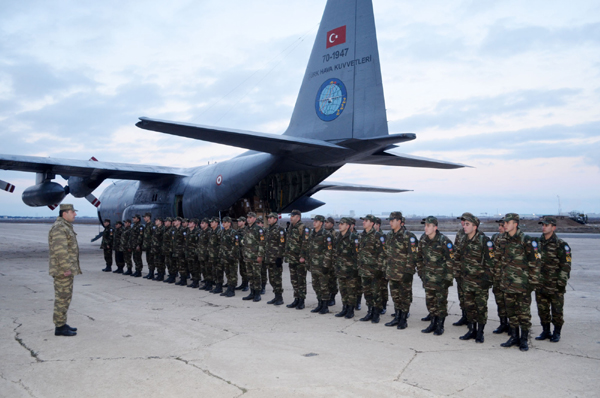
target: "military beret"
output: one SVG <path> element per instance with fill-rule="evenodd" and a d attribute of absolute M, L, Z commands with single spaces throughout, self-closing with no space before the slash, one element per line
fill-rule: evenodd
<path fill-rule="evenodd" d="M 141 219 L 141 216 L 138 214 L 136 214 L 132 217 L 134 218 Z"/>
<path fill-rule="evenodd" d="M 538 224 L 552 224 L 555 226 L 557 225 L 557 221 L 555 217 L 549 216 L 544 216 Z"/>
<path fill-rule="evenodd" d="M 375 216 L 371 214 L 367 214 L 366 216 L 359 218 L 362 220 L 367 220 L 371 221 L 375 223 L 376 222 L 376 218 Z"/>
<path fill-rule="evenodd" d="M 144 217 L 150 217 L 151 219 L 152 215 L 150 212 L 146 212 L 144 215 Z"/>
<path fill-rule="evenodd" d="M 462 218 L 461 219 L 461 220 L 470 222 L 477 226 L 481 225 L 480 224 L 480 220 L 475 216 L 470 213 L 464 213 Z"/>
<path fill-rule="evenodd" d="M 248 218 L 254 217 L 255 219 L 257 216 L 255 212 L 248 212 L 247 215 Z"/>
<path fill-rule="evenodd" d="M 403 216 L 402 217 L 402 212 L 398 211 L 394 211 L 393 213 L 392 211 L 387 219 L 388 220 L 394 220 L 394 219 L 398 220 L 402 220 Z"/>
<path fill-rule="evenodd" d="M 518 214 L 514 213 L 507 213 L 504 218 L 504 221 L 507 222 L 511 221 L 512 220 L 519 222 L 520 220 L 520 218 Z"/>
<path fill-rule="evenodd" d="M 231 217 L 227 216 L 226 216 L 222 218 L 222 222 L 224 223 L 226 222 L 230 222 L 232 221 Z"/>
<path fill-rule="evenodd" d="M 192 218 L 188 221 L 195 224 L 199 224 L 199 220 L 196 218 Z"/>
<path fill-rule="evenodd" d="M 469 212 L 467 212 L 463 213 L 460 217 L 457 217 L 457 219 L 464 220 L 466 220 L 467 217 L 474 217 L 474 215 L 473 214 Z"/>
<path fill-rule="evenodd" d="M 71 204 L 60 204 L 59 210 L 62 211 L 68 211 L 70 210 L 75 211 L 79 211 L 73 208 L 75 207 Z"/>
<path fill-rule="evenodd" d="M 317 221 L 323 222 L 325 221 L 325 217 L 321 215 L 317 215 L 313 217 L 312 220 Z"/>
<path fill-rule="evenodd" d="M 298 210 L 292 210 L 291 214 L 290 212 L 291 216 L 301 216 L 301 212 Z"/>
<path fill-rule="evenodd" d="M 241 222 L 246 222 L 247 219 L 245 218 L 247 217 L 241 216 L 237 219 L 238 222 L 243 221 Z"/>
<path fill-rule="evenodd" d="M 274 212 L 270 212 L 272 213 L 269 213 L 267 217 L 270 218 L 274 218 L 278 219 L 279 217 L 280 216 L 276 213 Z"/>
<path fill-rule="evenodd" d="M 437 226 L 438 226 L 438 220 L 436 217 L 432 216 L 425 217 L 427 218 L 422 219 L 421 224 L 433 224 Z"/>
<path fill-rule="evenodd" d="M 333 217 L 327 217 L 326 219 L 326 223 L 327 222 L 334 224 L 335 224 L 335 221 Z"/>
<path fill-rule="evenodd" d="M 381 225 L 381 219 L 379 217 L 375 217 L 375 223 Z"/>

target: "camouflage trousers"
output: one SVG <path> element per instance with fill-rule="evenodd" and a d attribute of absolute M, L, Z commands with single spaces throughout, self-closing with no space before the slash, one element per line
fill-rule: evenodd
<path fill-rule="evenodd" d="M 434 288 L 425 288 L 426 300 L 426 306 L 429 312 L 432 316 L 445 317 L 447 316 L 448 296 L 448 287 L 444 286 L 437 286 Z"/>
<path fill-rule="evenodd" d="M 401 280 L 389 280 L 389 284 L 392 298 L 394 305 L 395 310 L 405 312 L 405 313 L 409 312 L 410 307 L 413 300 L 412 287 L 413 279 L 413 275 L 409 273 L 404 273 Z"/>
<path fill-rule="evenodd" d="M 161 254 L 153 254 L 153 262 L 158 273 L 160 273 L 164 275 L 165 271 L 165 267 L 164 256 Z"/>
<path fill-rule="evenodd" d="M 108 267 L 112 266 L 113 262 L 113 260 L 112 249 L 103 248 L 104 253 L 104 257 L 106 264 Z"/>
<path fill-rule="evenodd" d="M 215 275 L 216 268 L 214 263 L 215 261 L 214 260 L 209 258 L 206 262 L 205 265 L 205 280 L 214 283 L 215 281 L 216 273 Z"/>
<path fill-rule="evenodd" d="M 247 283 L 248 281 L 248 276 L 246 266 L 244 261 L 242 257 L 239 261 L 239 273 L 241 277 L 242 281 L 242 283 L 245 282 Z"/>
<path fill-rule="evenodd" d="M 480 289 L 476 290 L 466 290 L 463 292 L 464 298 L 464 309 L 466 312 L 467 320 L 472 323 L 476 322 L 480 324 L 486 324 L 488 315 L 488 307 L 489 289 Z"/>
<path fill-rule="evenodd" d="M 250 288 L 256 290 L 262 290 L 262 280 L 261 278 L 262 264 L 257 262 L 257 260 L 255 259 L 246 258 L 245 261 L 247 268 L 249 278 Z"/>
<path fill-rule="evenodd" d="M 275 294 L 282 294 L 283 292 L 282 280 L 283 270 L 283 262 L 282 258 L 277 258 L 275 262 L 266 264 L 268 271 L 268 280 Z"/>
<path fill-rule="evenodd" d="M 330 268 L 331 272 L 329 278 L 329 291 L 332 296 L 333 296 L 337 295 L 338 291 L 338 282 L 335 270 L 335 266 Z"/>
<path fill-rule="evenodd" d="M 226 269 L 222 260 L 218 259 L 214 260 L 210 260 L 213 265 L 213 281 L 214 281 L 216 285 L 222 285 L 224 281 L 224 274 Z"/>
<path fill-rule="evenodd" d="M 238 275 L 238 263 L 237 259 L 221 259 L 222 266 L 226 273 L 227 281 L 228 286 L 233 287 L 237 287 Z"/>
<path fill-rule="evenodd" d="M 199 261 L 196 255 L 191 255 L 193 256 L 188 257 L 187 261 L 188 263 L 188 271 L 191 275 L 191 279 L 199 281 L 201 277 L 201 270 Z"/>
<path fill-rule="evenodd" d="M 167 271 L 169 275 L 173 275 L 172 263 L 172 259 L 171 254 L 170 255 L 169 253 L 164 256 L 164 260 L 165 268 Z"/>
<path fill-rule="evenodd" d="M 532 298 L 531 297 L 531 293 L 511 293 L 505 292 L 505 304 L 508 318 L 511 326 L 519 326 L 523 329 L 529 330 L 532 326 L 531 321 L 531 314 L 530 310 Z"/>
<path fill-rule="evenodd" d="M 307 282 L 306 278 L 307 272 L 306 265 L 302 263 L 289 261 L 289 266 L 291 283 L 294 291 L 294 298 L 302 299 L 306 299 Z"/>
<path fill-rule="evenodd" d="M 189 273 L 188 268 L 188 260 L 186 257 L 182 255 L 181 257 L 177 257 L 178 268 L 177 266 L 177 268 L 180 276 L 183 277 L 187 278 Z"/>
<path fill-rule="evenodd" d="M 171 266 L 169 270 L 169 275 L 172 275 L 176 277 L 181 270 L 181 261 L 185 262 L 185 259 L 179 257 L 175 257 L 171 256 Z"/>
<path fill-rule="evenodd" d="M 370 276 L 361 276 L 361 283 L 363 291 L 368 307 L 383 308 L 383 290 L 385 278 L 384 277 L 384 273 L 380 271 L 376 271 Z"/>
<path fill-rule="evenodd" d="M 492 288 L 492 289 L 497 307 L 498 316 L 501 317 L 506 317 L 507 315 L 506 308 L 504 291 L 498 286 L 497 285 L 499 284 L 494 284 Z"/>
<path fill-rule="evenodd" d="M 136 272 L 139 271 L 141 272 L 143 269 L 142 252 L 143 251 L 134 249 L 133 252 L 133 260 L 135 264 L 135 268 Z"/>
<path fill-rule="evenodd" d="M 124 255 L 122 251 L 116 251 L 115 254 L 115 260 L 117 267 L 122 267 L 125 265 L 124 261 Z"/>
<path fill-rule="evenodd" d="M 53 321 L 56 327 L 60 327 L 66 324 L 67 320 L 67 312 L 71 302 L 73 291 L 73 287 L 74 277 L 72 276 L 55 276 L 54 280 L 55 300 L 54 304 Z"/>
<path fill-rule="evenodd" d="M 148 270 L 151 272 L 155 271 L 154 256 L 150 251 L 146 251 L 146 261 L 148 266 Z"/>
<path fill-rule="evenodd" d="M 552 323 L 556 326 L 562 326 L 564 323 L 563 311 L 564 303 L 564 293 L 560 292 L 549 292 L 541 289 L 535 291 L 535 297 L 538 310 L 538 313 L 541 323 Z"/>
<path fill-rule="evenodd" d="M 354 306 L 356 303 L 356 299 L 359 293 L 360 278 L 357 275 L 352 277 L 338 277 L 337 279 L 339 283 L 339 289 L 342 299 L 342 304 L 347 305 Z"/>
<path fill-rule="evenodd" d="M 461 278 L 455 278 L 456 282 L 458 296 L 460 307 L 462 311 L 466 311 L 465 302 L 465 294 L 463 286 L 463 279 Z"/>
<path fill-rule="evenodd" d="M 268 274 L 269 268 L 263 259 L 263 261 L 261 265 L 261 282 L 264 287 L 269 279 L 268 276 Z"/>
<path fill-rule="evenodd" d="M 312 284 L 313 289 L 315 292 L 318 300 L 329 300 L 330 295 L 329 286 L 329 280 L 333 267 L 324 267 L 319 264 L 311 264 L 310 270 L 311 274 Z"/>
<path fill-rule="evenodd" d="M 200 258 L 199 259 L 199 266 L 201 278 L 199 280 L 208 281 L 207 274 L 208 261 L 207 261 L 202 257 Z"/>
<path fill-rule="evenodd" d="M 383 305 L 386 306 L 389 299 L 388 280 L 384 278 L 382 284 L 382 288 L 381 292 L 382 300 Z"/>
<path fill-rule="evenodd" d="M 126 265 L 128 269 L 131 269 L 133 265 L 132 260 L 132 253 L 130 250 L 126 250 L 123 252 L 124 256 L 124 260 Z"/>

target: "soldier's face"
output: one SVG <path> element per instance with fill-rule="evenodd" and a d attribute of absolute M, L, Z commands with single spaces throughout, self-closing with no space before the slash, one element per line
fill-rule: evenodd
<path fill-rule="evenodd" d="M 193 222 L 189 222 L 188 225 L 188 226 L 190 229 L 194 229 L 196 226 L 197 225 Z"/>
<path fill-rule="evenodd" d="M 165 221 L 165 227 L 170 227 L 171 225 L 171 221 Z"/>
<path fill-rule="evenodd" d="M 252 217 L 251 216 L 247 217 L 248 224 L 254 224 L 255 220 L 256 222 L 256 217 Z"/>
<path fill-rule="evenodd" d="M 160 227 L 162 224 L 163 223 L 159 220 L 156 220 L 155 223 L 156 226 Z"/>
<path fill-rule="evenodd" d="M 104 226 L 107 227 L 111 224 L 108 222 L 104 222 Z"/>
<path fill-rule="evenodd" d="M 136 217 L 135 217 L 131 220 L 135 223 L 136 223 L 140 221 L 140 219 Z"/>
<path fill-rule="evenodd" d="M 270 216 L 267 220 L 269 225 L 271 226 L 275 224 L 277 222 L 277 218 L 271 217 Z"/>
<path fill-rule="evenodd" d="M 380 231 L 380 229 L 381 225 L 379 224 L 374 224 L 374 227 L 376 231 Z"/>
<path fill-rule="evenodd" d="M 228 230 L 231 226 L 231 222 L 223 222 L 223 226 L 225 230 Z"/>
<path fill-rule="evenodd" d="M 72 210 L 68 210 L 68 211 L 63 212 L 62 218 L 69 222 L 75 221 L 74 220 L 76 216 L 76 212 Z"/>
<path fill-rule="evenodd" d="M 556 226 L 555 226 L 552 224 L 542 224 L 542 230 L 543 234 L 551 234 L 556 230 Z"/>
<path fill-rule="evenodd" d="M 431 223 L 425 223 L 424 231 L 426 235 L 430 236 L 435 234 L 437 227 L 435 224 Z"/>
<path fill-rule="evenodd" d="M 472 223 L 468 221 L 464 221 L 463 224 L 463 229 L 465 233 L 465 234 L 469 235 L 475 232 L 476 228 L 476 226 Z"/>
<path fill-rule="evenodd" d="M 116 229 L 120 229 L 121 228 L 121 224 L 116 224 L 115 227 Z"/>
<path fill-rule="evenodd" d="M 366 219 L 364 220 L 363 221 L 363 227 L 367 230 L 371 230 L 369 229 L 373 228 L 374 222 Z"/>
<path fill-rule="evenodd" d="M 320 230 L 321 226 L 322 228 L 323 222 L 321 221 L 314 220 L 313 222 L 313 226 L 316 230 Z"/>
<path fill-rule="evenodd" d="M 151 220 L 151 218 L 147 216 L 144 216 L 144 219 L 145 223 L 149 223 Z"/>
<path fill-rule="evenodd" d="M 245 224 L 245 222 L 243 221 L 238 221 L 238 228 L 243 228 Z"/>
<path fill-rule="evenodd" d="M 394 219 L 390 220 L 390 226 L 393 230 L 397 231 L 401 226 L 401 221 L 397 219 Z"/>
<path fill-rule="evenodd" d="M 205 222 L 201 222 L 200 226 L 201 226 L 202 229 L 206 229 L 208 226 L 209 225 Z"/>
<path fill-rule="evenodd" d="M 299 215 L 292 215 L 290 218 L 290 222 L 293 224 L 295 224 L 300 220 L 301 216 Z"/>
<path fill-rule="evenodd" d="M 498 226 L 498 229 L 499 233 L 504 233 L 505 231 L 505 225 L 504 223 L 500 223 Z"/>
<path fill-rule="evenodd" d="M 218 225 L 219 224 L 215 221 L 211 221 L 210 225 L 212 229 L 216 229 Z"/>
<path fill-rule="evenodd" d="M 131 223 L 126 222 L 125 225 L 125 227 L 130 227 Z"/>
<path fill-rule="evenodd" d="M 339 224 L 339 229 L 342 234 L 344 234 L 348 231 L 349 227 L 349 225 L 347 223 L 343 222 Z"/>
<path fill-rule="evenodd" d="M 334 225 L 332 225 L 334 224 L 328 221 L 326 221 L 325 224 L 324 223 L 326 229 L 332 229 Z"/>
<path fill-rule="evenodd" d="M 174 227 L 179 228 L 181 226 L 181 222 L 178 220 L 177 220 L 173 221 L 173 223 Z"/>
<path fill-rule="evenodd" d="M 507 222 L 505 222 L 504 228 L 506 233 L 510 233 L 516 230 L 518 226 L 518 224 L 515 220 L 511 220 Z"/>

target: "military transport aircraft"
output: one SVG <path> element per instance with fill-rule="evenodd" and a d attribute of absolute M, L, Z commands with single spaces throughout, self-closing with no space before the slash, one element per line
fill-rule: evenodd
<path fill-rule="evenodd" d="M 288 213 L 294 208 L 306 212 L 325 204 L 310 196 L 323 189 L 356 191 L 401 192 L 406 190 L 329 182 L 324 180 L 346 163 L 451 169 L 465 166 L 458 164 L 392 153 L 397 144 L 416 139 L 415 134 L 389 134 L 388 130 L 373 9 L 371 0 L 328 0 L 288 128 L 282 135 L 278 135 L 167 121 L 141 117 L 136 126 L 152 131 L 248 149 L 245 153 L 224 162 L 191 168 L 182 168 L 102 162 L 93 158 L 88 161 L 24 156 L 0 155 L 0 169 L 36 172 L 36 184 L 26 189 L 21 197 L 28 206 L 56 206 L 68 194 L 86 198 L 98 207 L 98 217 L 116 220 L 126 219 L 137 213 L 151 212 L 154 217 L 180 216 L 197 217 L 222 215 L 239 216 L 249 211 Z M 104 190 L 98 201 L 91 193 L 106 179 L 119 180 Z M 52 181 L 58 173 L 68 180 L 66 188 Z M 14 190 L 12 184 L 1 181 L 0 189 Z"/>

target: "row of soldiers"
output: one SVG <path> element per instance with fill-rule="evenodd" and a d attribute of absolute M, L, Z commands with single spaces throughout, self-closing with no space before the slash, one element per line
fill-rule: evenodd
<path fill-rule="evenodd" d="M 469 212 L 459 217 L 462 227 L 453 243 L 438 230 L 438 219 L 432 216 L 422 219 L 425 233 L 419 239 L 407 229 L 401 212 L 392 212 L 389 218 L 391 230 L 387 235 L 380 231 L 381 220 L 373 215 L 362 216 L 363 232 L 356 232 L 356 219 L 346 217 L 339 220 L 339 232 L 334 229 L 335 220 L 318 215 L 314 217 L 312 230 L 301 222 L 301 212 L 293 210 L 286 230 L 278 226 L 278 214 L 269 213 L 266 228 L 253 212 L 237 220 L 237 229 L 232 228 L 232 219 L 224 216 L 221 229 L 217 218 L 199 220 L 169 219 L 156 219 L 152 226 L 150 213 L 144 216 L 146 227 L 139 225 L 139 215 L 133 218 L 134 224 L 113 228 L 107 219 L 103 242 L 107 267 L 104 271 L 111 271 L 113 249 L 117 251 L 117 272 L 123 272 L 124 262 L 129 266 L 126 274 L 141 276 L 141 251 L 146 250 L 149 273 L 145 278 L 174 283 L 179 273 L 179 285 L 202 289 L 228 297 L 235 296 L 235 290 L 251 290 L 244 300 L 260 301 L 268 279 L 276 295 L 268 304 L 283 305 L 282 268 L 284 259 L 288 262 L 295 300 L 287 308 L 305 309 L 307 272 L 311 272 L 313 288 L 319 303 L 311 312 L 327 315 L 339 290 L 343 305 L 336 317 L 353 318 L 364 294 L 368 308 L 367 314 L 359 321 L 378 323 L 388 300 L 388 285 L 394 304 L 394 318 L 385 325 L 405 330 L 412 300 L 413 275 L 418 274 L 425 290 L 428 316 L 421 320 L 431 322 L 422 333 L 443 334 L 447 308 L 448 288 L 456 281 L 462 316 L 455 326 L 467 325 L 469 330 L 461 339 L 483 343 L 489 293 L 492 287 L 501 323 L 494 333 L 509 333 L 510 337 L 503 347 L 519 346 L 522 351 L 528 350 L 528 337 L 531 326 L 531 292 L 535 291 L 543 332 L 537 339 L 559 342 L 563 319 L 564 292 L 570 271 L 571 254 L 569 246 L 555 235 L 556 220 L 550 216 L 541 220 L 543 234 L 539 240 L 526 236 L 519 228 L 519 216 L 512 212 L 499 221 L 499 232 L 490 239 L 478 229 L 480 220 Z M 132 252 L 137 272 L 131 273 L 131 256 Z M 128 251 L 119 264 L 119 249 Z M 236 288 L 238 269 L 243 282 Z M 550 334 L 550 322 L 556 327 Z M 165 280 L 165 269 L 170 272 Z M 228 282 L 223 285 L 225 273 Z"/>

